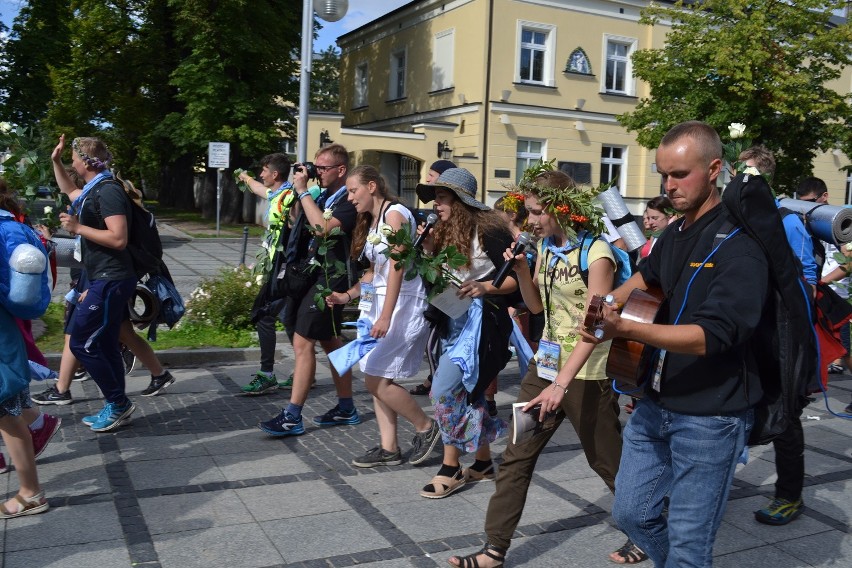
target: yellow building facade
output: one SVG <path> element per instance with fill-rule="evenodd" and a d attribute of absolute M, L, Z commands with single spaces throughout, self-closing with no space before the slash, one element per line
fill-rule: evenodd
<path fill-rule="evenodd" d="M 309 156 L 317 149 L 321 134 L 348 147 L 354 162 L 375 164 L 408 202 L 415 203 L 413 188 L 425 175 L 431 163 L 442 157 L 472 171 L 479 181 L 481 199 L 490 205 L 521 175 L 523 169 L 540 158 L 553 161 L 580 182 L 595 185 L 615 179 L 632 213 L 642 214 L 646 200 L 660 193 L 660 178 L 654 167 L 654 151 L 641 148 L 615 117 L 633 109 L 640 98 L 649 96 L 649 85 L 633 78 L 630 57 L 634 50 L 663 47 L 667 27 L 639 25 L 640 11 L 648 2 L 625 0 L 422 0 L 409 3 L 341 37 L 340 114 L 312 113 L 309 120 Z M 814 174 L 828 182 L 833 203 L 847 202 L 849 179 L 837 169 L 848 162 L 847 156 L 830 153 L 817 157 Z M 834 88 L 852 92 L 849 72 Z"/>

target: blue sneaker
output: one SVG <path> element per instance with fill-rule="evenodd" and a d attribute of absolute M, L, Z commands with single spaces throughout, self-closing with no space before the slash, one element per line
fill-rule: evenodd
<path fill-rule="evenodd" d="M 314 417 L 313 421 L 316 425 L 323 426 L 350 425 L 358 425 L 361 421 L 356 409 L 347 412 L 340 409 L 339 405 L 337 405 L 332 409 L 330 410 L 322 416 Z"/>
<path fill-rule="evenodd" d="M 283 409 L 278 416 L 268 421 L 258 423 L 257 427 L 269 435 L 278 437 L 282 436 L 299 435 L 304 434 L 305 430 L 303 424 L 302 417 L 296 418 Z"/>
<path fill-rule="evenodd" d="M 91 430 L 97 432 L 106 432 L 115 429 L 129 418 L 136 408 L 135 404 L 129 401 L 123 406 L 119 406 L 113 403 L 106 403 L 105 407 L 97 417 L 97 419 L 90 424 Z M 83 419 L 86 424 L 86 419 L 91 417 L 87 417 Z"/>

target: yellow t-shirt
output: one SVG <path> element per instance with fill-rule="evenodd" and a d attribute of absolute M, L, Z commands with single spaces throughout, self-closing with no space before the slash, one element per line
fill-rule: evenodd
<path fill-rule="evenodd" d="M 544 303 L 550 302 L 550 309 L 545 306 L 545 326 L 543 338 L 561 344 L 561 357 L 559 367 L 563 366 L 580 337 L 577 328 L 582 325 L 585 316 L 588 289 L 579 274 L 579 247 L 567 253 L 568 264 L 558 257 L 555 266 L 549 267 L 555 256 L 544 248 L 540 251 L 541 265 L 538 279 Z M 593 351 L 585 365 L 580 370 L 574 378 L 584 380 L 600 380 L 606 378 L 605 369 L 610 342 L 605 342 L 598 345 Z M 603 258 L 608 259 L 615 268 L 616 262 L 609 245 L 603 239 L 597 239 L 588 251 L 588 266 Z"/>

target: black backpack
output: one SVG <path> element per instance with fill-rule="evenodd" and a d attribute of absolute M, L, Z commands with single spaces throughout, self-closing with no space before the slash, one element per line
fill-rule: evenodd
<path fill-rule="evenodd" d="M 163 250 L 154 215 L 138 205 L 127 192 L 123 184 L 115 180 L 106 180 L 100 184 L 99 191 L 106 185 L 118 186 L 130 205 L 130 215 L 127 221 L 128 225 L 128 242 L 126 248 L 132 259 L 136 276 L 139 280 L 148 275 L 155 275 L 161 272 Z M 103 219 L 97 194 L 95 202 L 95 209 L 98 216 Z"/>
<path fill-rule="evenodd" d="M 739 174 L 725 188 L 722 199 L 731 220 L 721 227 L 716 238 L 719 243 L 736 226 L 741 227 L 761 248 L 768 262 L 771 288 L 760 324 L 751 340 L 751 348 L 756 357 L 763 395 L 755 407 L 755 420 L 748 445 L 766 444 L 785 431 L 791 421 L 797 419 L 806 402 L 807 385 L 818 378 L 818 351 L 814 334 L 809 292 L 802 276 L 801 264 L 790 248 L 779 212 L 767 183 L 763 177 Z"/>

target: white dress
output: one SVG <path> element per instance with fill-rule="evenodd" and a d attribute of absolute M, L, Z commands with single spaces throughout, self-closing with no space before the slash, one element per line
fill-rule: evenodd
<path fill-rule="evenodd" d="M 379 339 L 375 348 L 359 361 L 361 371 L 370 375 L 392 379 L 410 378 L 418 372 L 423 361 L 428 333 L 428 325 L 422 314 L 427 306 L 425 287 L 419 276 L 411 280 L 403 280 L 386 337 Z M 385 302 L 388 278 L 394 262 L 384 254 L 388 247 L 386 238 L 382 235 L 382 241 L 375 245 L 365 243 L 364 256 L 373 264 L 374 270 L 373 284 L 375 289 L 371 310 L 361 312 L 360 317 L 375 322 L 380 315 Z M 409 210 L 400 204 L 393 204 L 386 210 L 399 212 L 409 222 L 411 233 L 415 234 L 416 222 Z M 376 227 L 372 227 L 369 234 L 380 233 Z M 381 227 L 384 223 L 384 217 L 376 226 Z"/>

